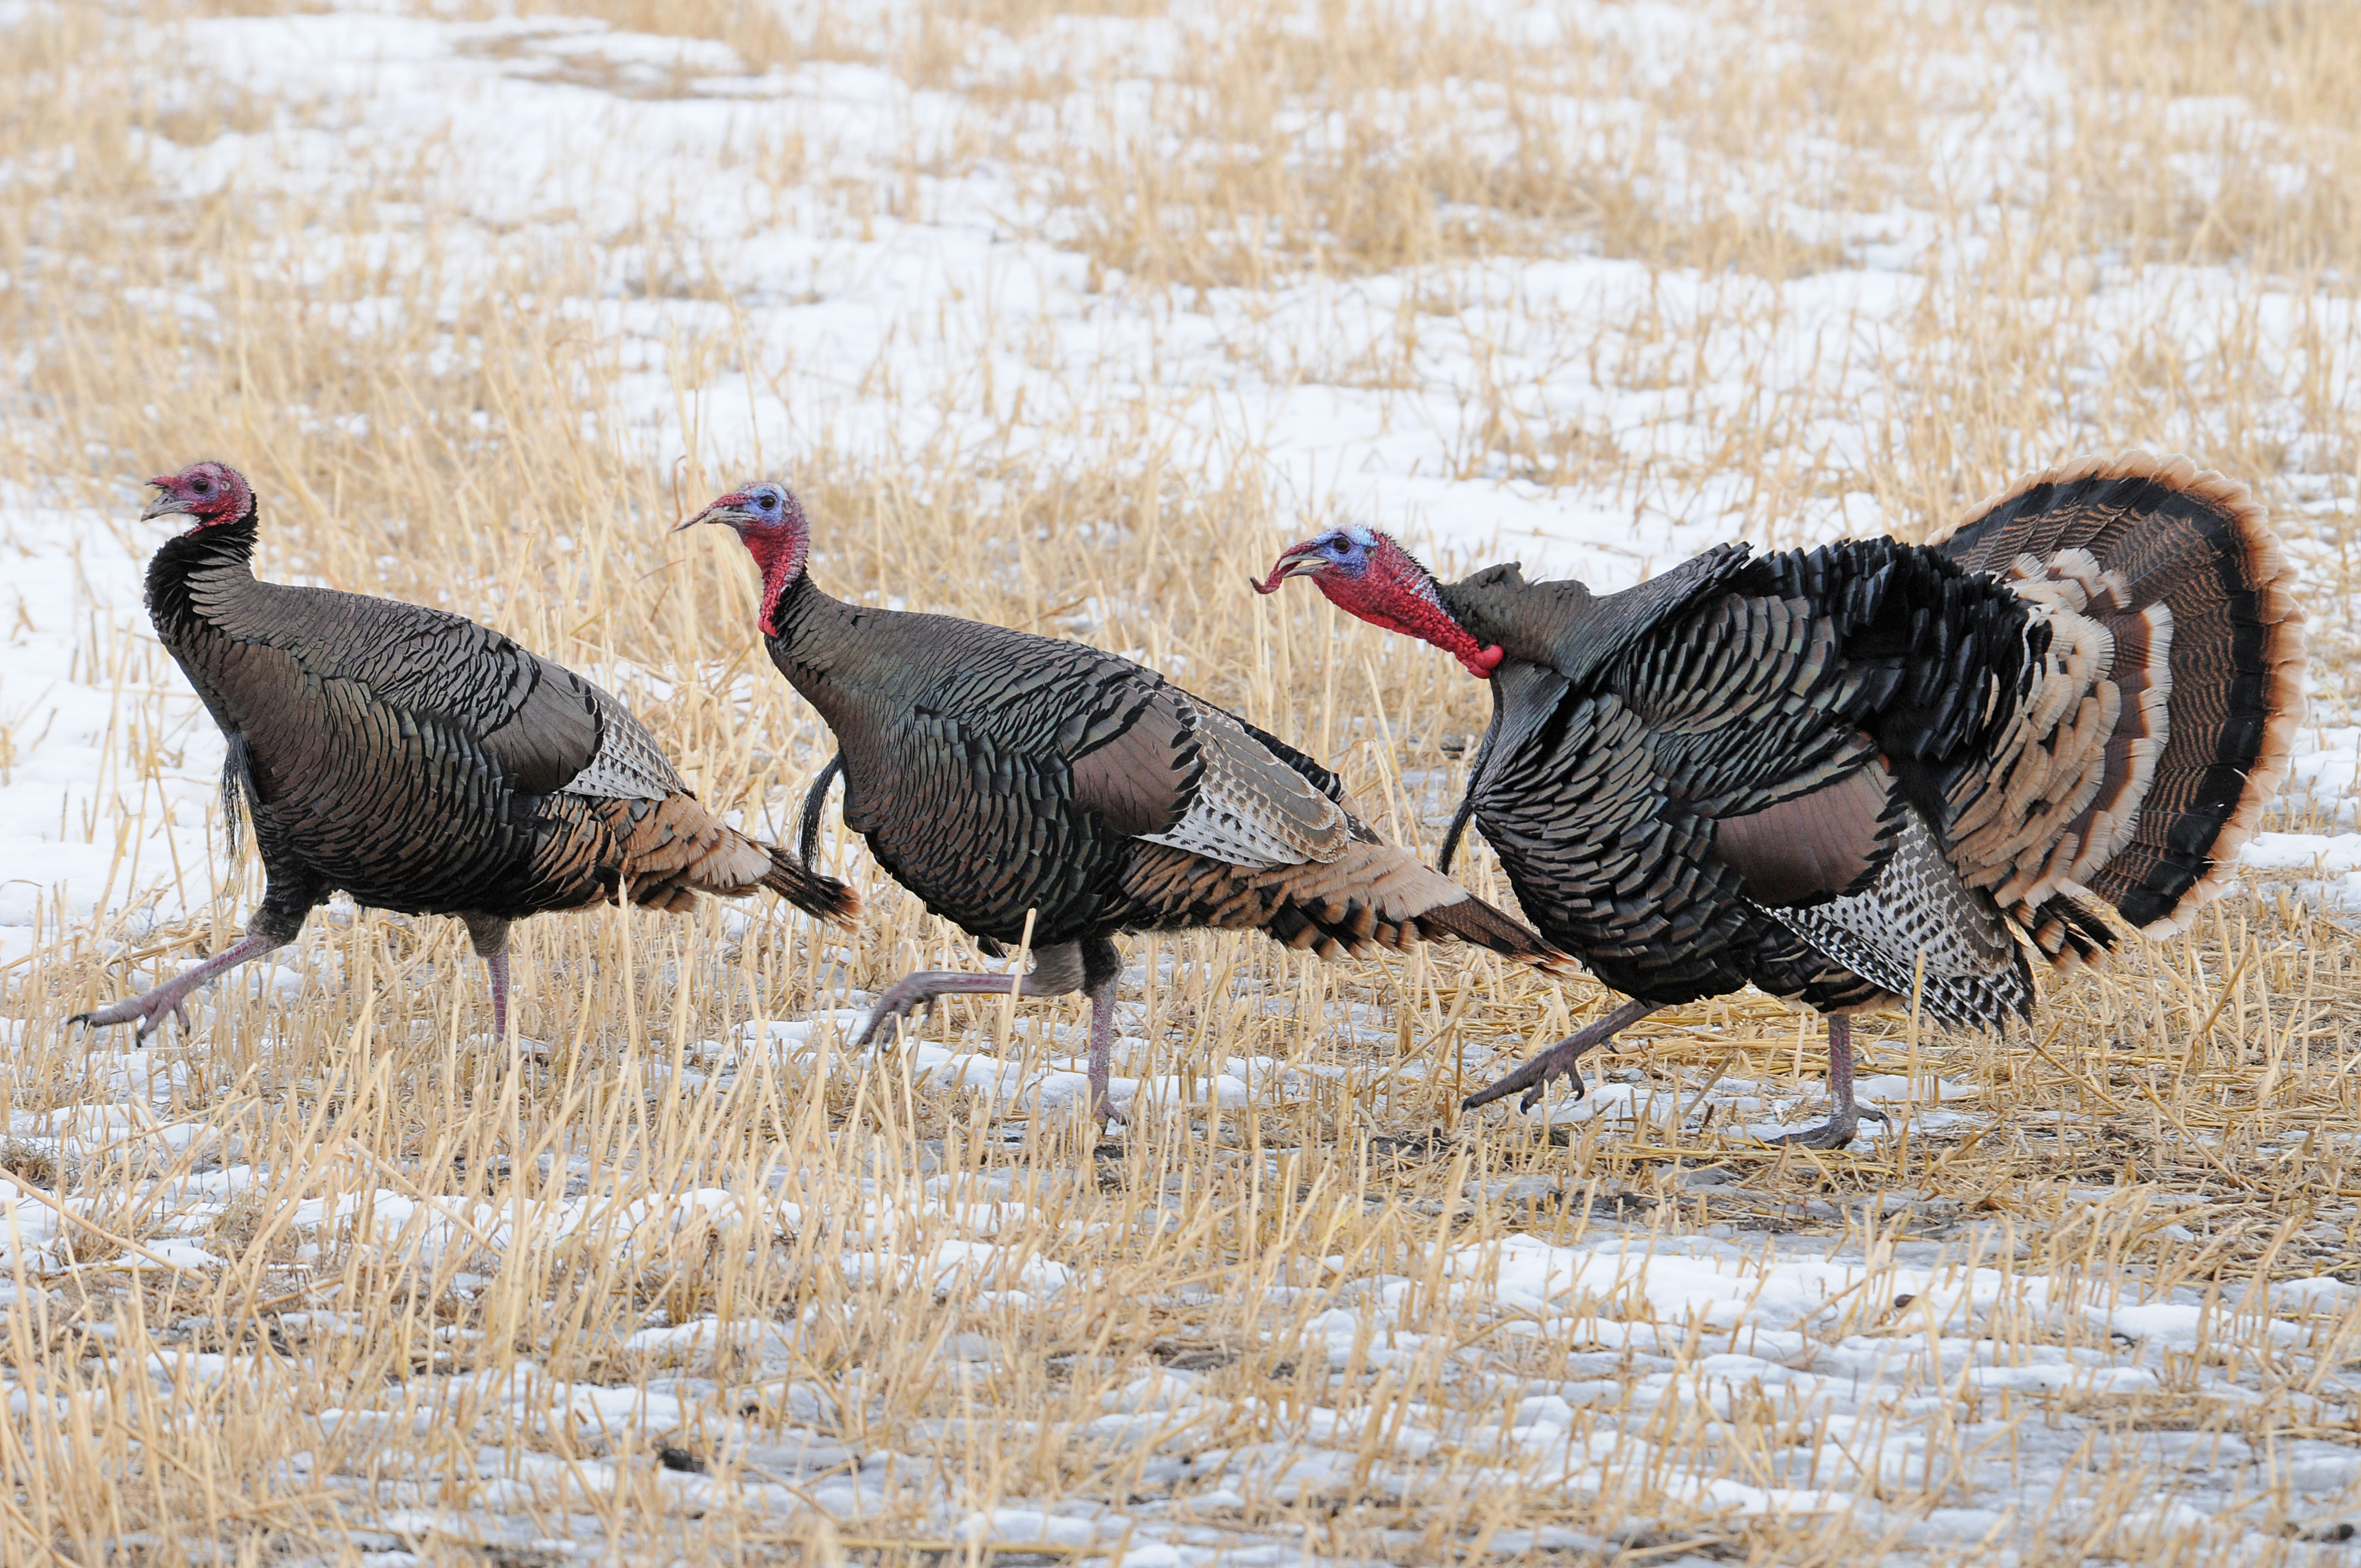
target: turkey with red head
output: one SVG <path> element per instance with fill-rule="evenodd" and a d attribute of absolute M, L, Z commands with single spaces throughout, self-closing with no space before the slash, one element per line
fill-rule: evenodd
<path fill-rule="evenodd" d="M 1598 597 L 1577 582 L 1526 583 L 1514 564 L 1442 585 L 1389 538 L 1363 529 L 1333 530 L 1283 552 L 1259 592 L 1303 576 L 1348 613 L 1441 646 L 1491 685 L 1494 711 L 1439 862 L 1445 868 L 1472 813 L 1538 928 L 1631 1001 L 1466 1101 L 1471 1108 L 1523 1090 L 1527 1108 L 1587 1050 L 1655 1009 L 1752 985 L 1828 1015 L 1832 1116 L 1795 1142 L 1839 1147 L 1855 1134 L 1849 1015 L 1916 1002 L 1946 1026 L 1991 1026 L 2031 1014 L 2036 962 L 2064 973 L 2106 950 L 2125 925 L 2156 938 L 2176 931 L 2231 877 L 2237 851 L 2287 773 L 2305 666 L 2291 565 L 2246 489 L 2184 459 L 2136 455 L 2073 463 L 2027 478 L 1920 547 L 1876 538 L 1760 555 L 1725 543 L 1635 589 Z"/>
<path fill-rule="evenodd" d="M 1137 664 L 1086 646 L 961 619 L 850 605 L 827 595 L 807 575 L 810 532 L 801 505 L 784 486 L 765 482 L 723 496 L 686 524 L 723 523 L 739 533 L 762 575 L 758 618 L 774 663 L 829 725 L 839 741 L 846 819 L 889 874 L 997 956 L 1030 936 L 1034 962 L 1017 993 L 1049 997 L 1083 990 L 1092 1001 L 1089 1072 L 1093 1113 L 1105 1120 L 1120 933 L 1194 928 L 1253 929 L 1325 956 L 1455 938 L 1550 970 L 1565 960 L 1535 934 L 1426 867 L 1356 818 L 1334 774 L 1268 733 Z M 902 978 L 879 999 L 857 1042 L 943 994 L 1007 992 L 1005 977 L 921 970 Z"/>
<path fill-rule="evenodd" d="M 155 553 L 147 577 L 147 601 L 156 630 L 228 740 L 222 790 L 234 839 L 243 804 L 267 877 L 260 906 L 239 941 L 144 994 L 76 1017 L 92 1026 L 136 1023 L 142 1039 L 199 984 L 294 939 L 312 908 L 340 889 L 368 907 L 460 917 L 490 970 L 495 1031 L 506 1035 L 509 925 L 530 915 L 620 901 L 685 911 L 698 892 L 735 897 L 765 886 L 815 916 L 850 920 L 859 906 L 850 889 L 730 828 L 694 797 L 650 734 L 612 695 L 496 632 L 456 615 L 389 599 L 258 581 L 251 570 L 258 521 L 253 492 L 240 473 L 214 462 L 149 481 L 159 493 L 142 518 L 187 517 L 191 525 Z"/>

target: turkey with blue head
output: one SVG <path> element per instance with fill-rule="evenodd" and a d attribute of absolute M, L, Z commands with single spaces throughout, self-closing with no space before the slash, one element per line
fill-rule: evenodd
<path fill-rule="evenodd" d="M 1880 537 L 1761 554 L 1724 543 L 1635 588 L 1598 596 L 1578 581 L 1528 582 L 1511 563 L 1444 585 L 1389 538 L 1367 529 L 1331 529 L 1282 553 L 1259 592 L 1302 576 L 1353 616 L 1438 645 L 1490 685 L 1494 708 L 1440 864 L 1473 817 L 1538 929 L 1630 1001 L 1467 1100 L 1471 1108 L 1521 1091 L 1527 1109 L 1585 1053 L 1657 1008 L 1754 986 L 1828 1016 L 1832 1116 L 1796 1141 L 1839 1147 L 1856 1135 L 1849 1018 L 1862 1010 L 1916 1006 L 1940 1025 L 1991 1027 L 2032 1013 L 2037 969 L 2064 973 L 2106 951 L 2125 927 L 2157 938 L 2176 932 L 2233 876 L 2237 852 L 2285 777 L 2301 707 L 2305 659 L 2291 565 L 2247 490 L 2184 459 L 2133 455 L 2073 463 L 2026 478 L 1921 545 Z"/>

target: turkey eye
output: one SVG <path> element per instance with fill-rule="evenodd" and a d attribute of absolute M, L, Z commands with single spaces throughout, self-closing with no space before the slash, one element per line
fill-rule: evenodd
<path fill-rule="evenodd" d="M 200 478 L 192 482 L 192 488 L 199 494 L 206 493 L 210 488 L 210 482 L 205 479 Z"/>
<path fill-rule="evenodd" d="M 763 496 L 757 499 L 757 504 L 761 510 L 769 510 L 775 505 L 774 499 L 768 496 Z"/>
<path fill-rule="evenodd" d="M 1333 541 L 1331 546 L 1333 552 L 1340 555 L 1347 554 L 1347 545 L 1343 540 Z"/>

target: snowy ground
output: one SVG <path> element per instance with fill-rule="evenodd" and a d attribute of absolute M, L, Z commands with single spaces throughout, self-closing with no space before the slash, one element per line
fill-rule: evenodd
<path fill-rule="evenodd" d="M 958 157 L 970 97 L 856 60 L 752 71 L 727 47 L 553 17 L 471 22 L 354 12 L 187 22 L 145 46 L 277 107 L 261 127 L 139 148 L 167 188 L 300 198 L 397 178 L 448 220 L 428 231 L 398 202 L 357 232 L 288 236 L 289 247 L 439 269 L 452 287 L 553 247 L 590 251 L 604 287 L 556 304 L 620 363 L 616 410 L 653 463 L 692 448 L 719 479 L 774 472 L 800 452 L 1093 455 L 1126 444 L 1206 477 L 1251 468 L 1305 520 L 1350 515 L 1462 559 L 1502 556 L 1618 587 L 1736 532 L 1778 545 L 1909 522 L 1868 490 L 1815 495 L 1775 518 L 1711 470 L 1750 388 L 1774 385 L 1802 411 L 1788 437 L 1839 469 L 1904 395 L 1889 375 L 1943 240 L 1921 214 L 1823 214 L 1844 263 L 1782 282 L 1586 256 L 1474 262 L 1439 273 L 1308 277 L 1267 289 L 1133 290 L 1083 254 L 1023 158 L 1074 133 L 1118 139 L 1152 129 L 1142 83 L 1202 22 L 1061 16 L 1021 46 L 1085 82 L 1020 126 L 1003 158 Z M 728 1503 L 754 1518 L 928 1520 L 913 1540 L 1022 1542 L 1131 1563 L 1303 1561 L 1318 1543 L 1250 1521 L 1304 1497 L 1397 1501 L 1496 1487 L 1570 1508 L 1688 1520 L 1666 1536 L 1523 1525 L 1489 1536 L 1485 1552 L 1721 1549 L 1712 1530 L 1834 1516 L 1900 1555 L 2140 1553 L 2179 1541 L 2206 1560 L 2361 1560 L 2345 1520 L 2361 1518 L 2361 1390 L 2351 1372 L 2361 1289 L 2325 1275 L 2232 1292 L 2019 1268 L 2019 1235 L 1928 1190 L 1785 1202 L 1685 1233 L 1538 1179 L 1486 1200 L 1589 1203 L 1581 1239 L 1437 1237 L 1422 1268 L 1376 1271 L 1339 1255 L 1332 1277 L 1270 1285 L 1268 1337 L 1124 1380 L 1058 1441 L 1132 1458 L 1133 1483 L 1113 1498 L 979 1497 L 943 1454 L 1041 1439 L 987 1408 L 856 1441 L 863 1369 L 822 1365 L 819 1323 L 648 1320 L 610 1347 L 638 1376 L 609 1383 L 551 1377 L 534 1361 L 418 1379 L 380 1404 L 322 1409 L 289 1474 L 335 1497 L 352 1547 L 394 1563 L 437 1538 L 590 1555 Z M 104 912 L 131 912 L 115 939 L 222 907 L 217 735 L 144 628 L 139 573 L 158 538 L 128 485 L 107 511 L 64 510 L 24 488 L 0 491 L 0 965 L 11 966 Z M 1115 1277 L 1069 1242 L 1117 1223 L 1090 1208 L 1087 1169 L 862 1182 L 833 1212 L 799 1196 L 827 1183 L 775 1158 L 653 1198 L 578 1160 L 535 1201 L 423 1197 L 339 1154 L 341 1176 L 287 1217 L 299 1248 L 370 1247 L 481 1294 L 509 1256 L 589 1245 L 621 1256 L 708 1231 L 829 1254 L 851 1285 L 968 1292 L 970 1310 L 1043 1323 Z M 72 1102 L 12 1113 L 11 1149 L 76 1171 L 133 1144 L 156 1160 L 134 1266 L 204 1270 L 221 1219 L 271 1173 L 191 1097 L 210 1009 L 191 1038 L 142 1053 L 94 1044 Z M 2328 912 L 2361 911 L 2356 729 L 2333 681 L 2279 819 L 2246 861 Z M 641 1061 L 649 1090 L 722 1104 L 759 1063 L 786 1074 L 837 1048 L 863 995 L 828 1011 Z M 1556 1120 L 1773 1124 L 1802 1116 L 1809 1081 L 1729 1077 L 1694 1086 L 1619 1071 Z M 367 1319 L 327 1299 L 278 1312 L 269 1353 L 168 1330 L 145 1369 L 167 1393 L 280 1377 Z M 1044 1025 L 1010 1058 L 981 1036 L 910 1054 L 921 1082 L 1054 1107 L 1075 1089 L 1072 1031 Z M 2192 342 L 2256 300 L 2229 267 L 2100 269 L 2096 317 L 2137 324 L 2175 311 Z M 1145 1033 L 1126 1038 L 1124 1098 L 1164 1111 L 1302 1094 L 1302 1068 L 1237 1056 L 1177 1075 Z M 2321 568 L 2354 504 L 2288 373 L 2281 496 L 2292 549 Z M 1576 6 L 1530 18 L 1534 38 L 1603 27 L 1664 70 L 1716 19 L 1666 6 Z M 31 1180 L 0 1178 L 0 1229 L 21 1310 L 27 1276 L 71 1268 L 72 1226 Z M 1896 1121 L 1869 1145 L 1993 1124 L 1974 1087 L 1885 1073 L 1862 1086 Z M 1416 1376 L 1433 1397 L 1307 1403 L 1238 1369 L 1268 1351 L 1363 1379 Z M 1601 483 L 1538 483 L 1503 429 L 1588 431 L 1622 455 Z M 453 1467 L 393 1475 L 357 1460 L 397 1427 L 459 1422 Z M 2178 1223 L 2166 1200 L 2078 1186 L 2064 1204 L 2148 1231 Z M 2252 352 L 2295 366 L 2298 313 L 2264 284 Z M 316 994 L 328 956 L 316 939 L 247 985 Z M 930 1353 L 988 1377 L 1017 1341 L 959 1333 Z M 1690 323 L 1679 367 L 1624 323 L 1643 315 Z M 1431 1561 L 1438 1547 L 1410 1522 L 1354 1550 Z M 2322 293 L 2300 329 L 2349 339 L 2351 302 Z M 796 137 L 807 177 L 782 184 L 752 152 Z M 645 287 L 665 270 L 716 280 L 728 305 Z M 465 1433 L 575 1432 L 589 1458 Z M 2217 1415 L 2267 1405 L 2268 1436 L 2235 1436 Z M 636 1465 L 642 1519 L 600 1507 Z M 201 322 L 213 306 L 196 295 L 152 304 Z M 894 212 L 846 195 L 901 184 Z M 1606 98 L 1577 111 L 1608 125 L 1630 107 Z M 1337 1016 L 1390 1039 L 1391 1019 Z"/>

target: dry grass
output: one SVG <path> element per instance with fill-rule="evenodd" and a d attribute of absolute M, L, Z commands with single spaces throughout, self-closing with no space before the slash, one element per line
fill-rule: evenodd
<path fill-rule="evenodd" d="M 1459 954 L 1327 968 L 1244 938 L 1131 944 L 1154 1070 L 1211 1083 L 1234 1058 L 1273 1058 L 1278 1086 L 1229 1109 L 1170 1102 L 1101 1146 L 1078 1120 L 942 1086 L 905 1056 L 848 1061 L 831 1006 L 963 944 L 831 838 L 874 915 L 855 937 L 821 938 L 772 907 L 685 919 L 610 911 L 519 929 L 520 1030 L 543 1058 L 515 1069 L 478 1041 L 480 976 L 455 925 L 347 912 L 314 921 L 285 996 L 224 987 L 209 1026 L 139 1057 L 68 1035 L 62 1019 L 225 941 L 252 870 L 181 865 L 180 919 L 50 919 L 1 981 L 0 1156 L 23 1218 L 70 1202 L 71 1245 L 16 1257 L 6 1332 L 16 1414 L 0 1430 L 0 1563 L 536 1558 L 531 1536 L 611 1540 L 621 1559 L 976 1560 L 961 1519 L 1077 1501 L 1170 1505 L 1208 1543 L 1451 1561 L 1539 1549 L 1783 1562 L 1975 1555 L 1970 1541 L 1912 1532 L 1956 1505 L 1995 1443 L 2034 1459 L 2041 1499 L 2002 1532 L 2037 1561 L 2197 1559 L 2223 1538 L 2147 1508 L 2188 1473 L 2101 1463 L 2143 1433 L 2220 1433 L 2256 1449 L 2352 1436 L 2353 1300 L 2293 1313 L 2261 1285 L 2351 1271 L 2361 942 L 2268 882 L 2226 902 L 2189 938 L 2056 990 L 2029 1040 L 1869 1027 L 1873 1070 L 1903 1074 L 1944 1113 L 1842 1157 L 1768 1150 L 1737 1132 L 1750 1106 L 1822 1069 L 1817 1028 L 1746 997 L 1659 1014 L 1611 1073 L 1632 1113 L 1539 1129 L 1459 1119 L 1459 1088 L 1604 1004 Z M 1909 528 L 2013 472 L 2090 446 L 2152 443 L 2254 477 L 2279 508 L 2309 571 L 2333 718 L 2355 635 L 2352 278 L 2361 250 L 2361 31 L 2335 5 L 1716 7 L 1670 61 L 1642 29 L 1569 27 L 1542 48 L 1453 11 L 1345 0 L 1301 9 L 1251 1 L 1173 22 L 1147 106 L 1115 91 L 1140 64 L 1072 47 L 1148 10 L 984 0 L 896 18 L 705 4 L 554 3 L 536 12 L 720 40 L 754 67 L 882 70 L 952 106 L 886 166 L 851 170 L 821 126 L 786 124 L 741 152 L 818 233 L 925 218 L 946 181 L 1009 170 L 1013 227 L 1090 258 L 1093 288 L 1148 309 L 1241 290 L 1250 316 L 1344 279 L 1367 333 L 1296 350 L 1243 332 L 1227 346 L 1269 377 L 1366 387 L 1406 407 L 1443 381 L 1453 475 L 1779 542 L 1829 532 L 1847 496 Z M 665 530 L 756 455 L 704 433 L 697 390 L 772 373 L 742 341 L 727 271 L 667 224 L 663 192 L 597 230 L 482 221 L 452 203 L 431 143 L 351 141 L 365 189 L 165 184 L 146 150 L 225 132 L 347 137 L 334 99 L 271 107 L 195 68 L 167 72 L 171 26 L 82 5 L 37 5 L 5 31 L 0 67 L 0 340 L 20 346 L 7 389 L 6 475 L 27 493 L 129 515 L 127 480 L 203 453 L 239 463 L 265 503 L 265 571 L 456 608 L 613 676 L 710 798 L 784 834 L 827 739 L 769 676 L 741 562 Z M 1443 659 L 1341 622 L 1310 594 L 1256 600 L 1235 586 L 1324 503 L 1290 491 L 1250 439 L 1209 456 L 1137 402 L 1011 403 L 983 369 L 941 393 L 983 436 L 862 443 L 818 436 L 762 455 L 792 474 L 818 521 L 817 572 L 835 590 L 1041 629 L 1136 651 L 1318 753 L 1340 758 L 1370 813 L 1405 838 L 1432 837 L 1481 690 Z M 1621 1235 L 1850 1249 L 1853 1294 L 1800 1322 L 1793 1365 L 1891 1353 L 1847 1430 L 1782 1394 L 1711 1392 L 1704 1321 L 1659 1322 L 1635 1288 L 1500 1310 L 1483 1288 L 1498 1243 Z M 68 827 L 123 845 L 123 890 L 195 722 L 136 623 L 91 618 L 74 655 L 113 694 L 110 806 Z M 2122 1350 L 2082 1308 L 2181 1292 L 2205 1337 L 2150 1387 L 1971 1390 L 1937 1342 L 1974 1339 L 1987 1365 L 2104 1364 Z M 1823 359 L 1768 355 L 1797 297 L 1773 288 L 1932 232 L 1915 305 L 1894 321 L 1832 312 Z M 1584 1365 L 1566 1442 L 1616 1433 L 1619 1458 L 1572 1487 L 1543 1482 L 1507 1418 L 1523 1388 Z M 612 411 L 649 366 L 567 300 L 663 310 L 686 462 Z M 1607 325 L 1520 289 L 1500 258 L 1627 262 L 1642 303 Z M 1038 1070 L 1081 1009 L 956 1008 L 928 1040 L 962 1039 Z M 1758 1514 L 1691 1483 L 1839 1487 L 1879 1506 Z M 1224 1479 L 1223 1459 L 1321 1438 L 1334 1464 Z M 1125 1425 L 1159 1367 L 1190 1374 L 1197 1404 Z M 1979 1305 L 1927 1306 L 1927 1278 L 1994 1271 Z M 1550 367 L 1583 364 L 1612 408 L 1566 408 Z M 2264 1537 L 2306 1519 L 2285 1494 L 2237 1516 Z M 749 1020 L 818 1020 L 796 1048 L 765 1049 Z M 630 1337 L 650 1325 L 728 1324 L 657 1350 Z M 0 770 L 38 741 L 0 706 Z M 1027 1552 L 1123 1556 L 1004 1527 Z M 2029 60 L 2038 93 L 1960 61 Z M 2249 108 L 2167 110 L 2235 82 Z M 2184 292 L 2217 260 L 2202 341 Z"/>

